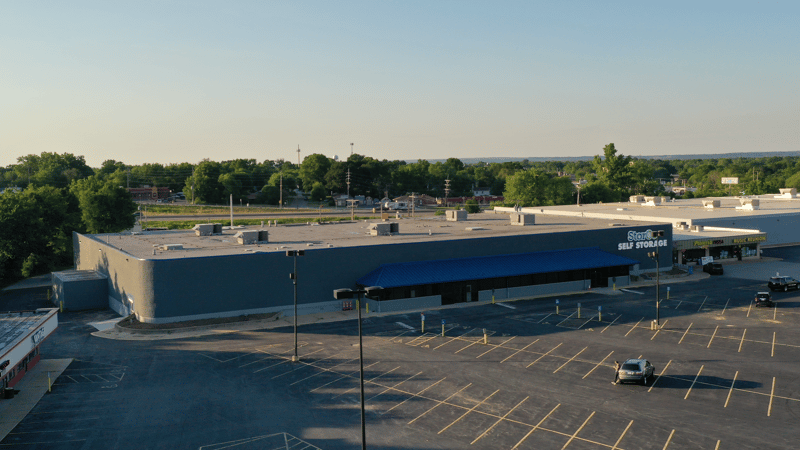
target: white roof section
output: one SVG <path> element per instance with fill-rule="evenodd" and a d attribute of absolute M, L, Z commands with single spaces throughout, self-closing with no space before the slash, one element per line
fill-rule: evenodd
<path fill-rule="evenodd" d="M 386 222 L 398 223 L 399 233 L 386 236 L 371 236 L 370 231 L 373 224 L 384 222 L 380 219 L 319 224 L 313 221 L 306 224 L 292 225 L 236 227 L 223 227 L 222 234 L 207 236 L 197 236 L 193 230 L 150 231 L 145 232 L 79 236 L 79 240 L 94 239 L 140 259 L 172 259 L 196 257 L 241 254 L 247 252 L 283 252 L 287 250 L 378 245 L 398 243 L 444 241 L 449 240 L 551 233 L 608 228 L 612 226 L 645 226 L 651 224 L 646 221 L 625 222 L 576 217 L 567 218 L 555 216 L 536 215 L 536 225 L 523 226 L 512 225 L 508 214 L 489 212 L 469 214 L 467 221 L 447 222 L 444 216 L 427 216 L 419 218 L 411 218 L 406 215 L 400 219 L 392 218 Z M 241 230 L 262 230 L 269 231 L 268 243 L 249 245 L 239 244 L 235 235 Z"/>
<path fill-rule="evenodd" d="M 0 314 L 0 357 L 4 357 L 10 350 L 26 337 L 34 331 L 52 315 L 57 314 L 57 309 L 46 308 L 33 311 L 10 312 Z"/>
<path fill-rule="evenodd" d="M 657 205 L 652 205 L 647 202 L 635 203 L 629 202 L 551 206 L 528 208 L 522 208 L 522 212 L 551 215 L 590 218 L 606 220 L 628 220 L 635 221 L 676 223 L 683 222 L 689 226 L 726 218 L 757 217 L 767 217 L 785 215 L 800 215 L 800 197 L 781 197 L 777 195 L 764 195 L 760 196 L 734 197 L 722 197 L 670 200 L 667 196 Z M 741 206 L 753 200 L 758 200 L 757 209 L 742 209 Z M 705 203 L 718 201 L 719 205 L 713 208 L 704 206 Z"/>

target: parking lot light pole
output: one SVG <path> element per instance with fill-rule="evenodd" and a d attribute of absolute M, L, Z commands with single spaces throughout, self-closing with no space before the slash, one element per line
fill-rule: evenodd
<path fill-rule="evenodd" d="M 656 323 L 660 328 L 660 269 L 659 252 L 659 248 L 657 245 L 655 252 L 649 252 L 648 256 L 656 262 Z M 664 236 L 664 230 L 653 231 L 653 237 L 657 239 Z"/>
<path fill-rule="evenodd" d="M 345 299 L 350 299 L 356 296 L 357 300 L 356 307 L 358 311 L 358 325 L 359 347 L 360 375 L 360 397 L 361 419 L 362 450 L 366 450 L 365 406 L 364 393 L 363 349 L 361 305 L 362 295 L 377 295 L 384 289 L 381 287 L 373 286 L 358 290 L 344 289 L 333 290 L 334 298 L 338 300 Z"/>
<path fill-rule="evenodd" d="M 298 352 L 297 325 L 297 256 L 304 256 L 304 250 L 290 250 L 286 252 L 286 257 L 294 257 L 294 269 L 292 273 L 290 273 L 290 278 L 293 282 L 294 296 L 294 354 L 292 358 L 292 362 L 296 362 L 299 361 Z"/>

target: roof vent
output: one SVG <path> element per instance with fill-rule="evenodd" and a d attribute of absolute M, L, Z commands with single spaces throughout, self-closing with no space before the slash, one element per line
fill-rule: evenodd
<path fill-rule="evenodd" d="M 164 244 L 157 247 L 161 250 L 168 251 L 180 250 L 183 250 L 183 244 Z"/>

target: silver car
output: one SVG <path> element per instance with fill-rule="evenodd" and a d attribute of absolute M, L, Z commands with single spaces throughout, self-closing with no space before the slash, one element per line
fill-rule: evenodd
<path fill-rule="evenodd" d="M 646 386 L 649 379 L 653 379 L 655 368 L 649 361 L 642 359 L 629 359 L 623 362 L 619 370 L 619 383 L 636 381 Z"/>

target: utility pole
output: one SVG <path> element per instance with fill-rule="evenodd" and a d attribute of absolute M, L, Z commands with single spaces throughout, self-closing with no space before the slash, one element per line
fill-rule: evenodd
<path fill-rule="evenodd" d="M 414 217 L 415 207 L 416 194 L 413 191 L 412 193 L 409 197 L 411 200 L 411 215 L 412 219 Z"/>
<path fill-rule="evenodd" d="M 195 202 L 194 194 L 195 176 L 195 169 L 193 166 L 192 185 L 191 187 L 192 191 L 192 203 L 194 206 Z"/>
<path fill-rule="evenodd" d="M 299 144 L 297 149 L 298 161 L 298 167 L 301 163 L 300 162 L 300 155 L 301 149 L 300 151 Z"/>
<path fill-rule="evenodd" d="M 447 200 L 449 196 L 450 188 L 450 181 L 452 180 L 446 179 L 445 182 L 445 205 L 443 206 L 448 207 Z"/>
<path fill-rule="evenodd" d="M 346 180 L 347 188 L 347 196 L 349 199 L 350 195 L 350 183 L 351 183 L 350 179 L 351 175 L 350 173 L 350 169 L 348 168 L 347 176 Z"/>
<path fill-rule="evenodd" d="M 350 143 L 351 147 L 351 157 L 353 154 L 353 147 L 354 143 Z"/>
<path fill-rule="evenodd" d="M 280 180 L 279 199 L 279 205 L 281 209 L 283 208 L 283 204 L 282 197 L 283 192 L 282 171 L 280 174 Z"/>

